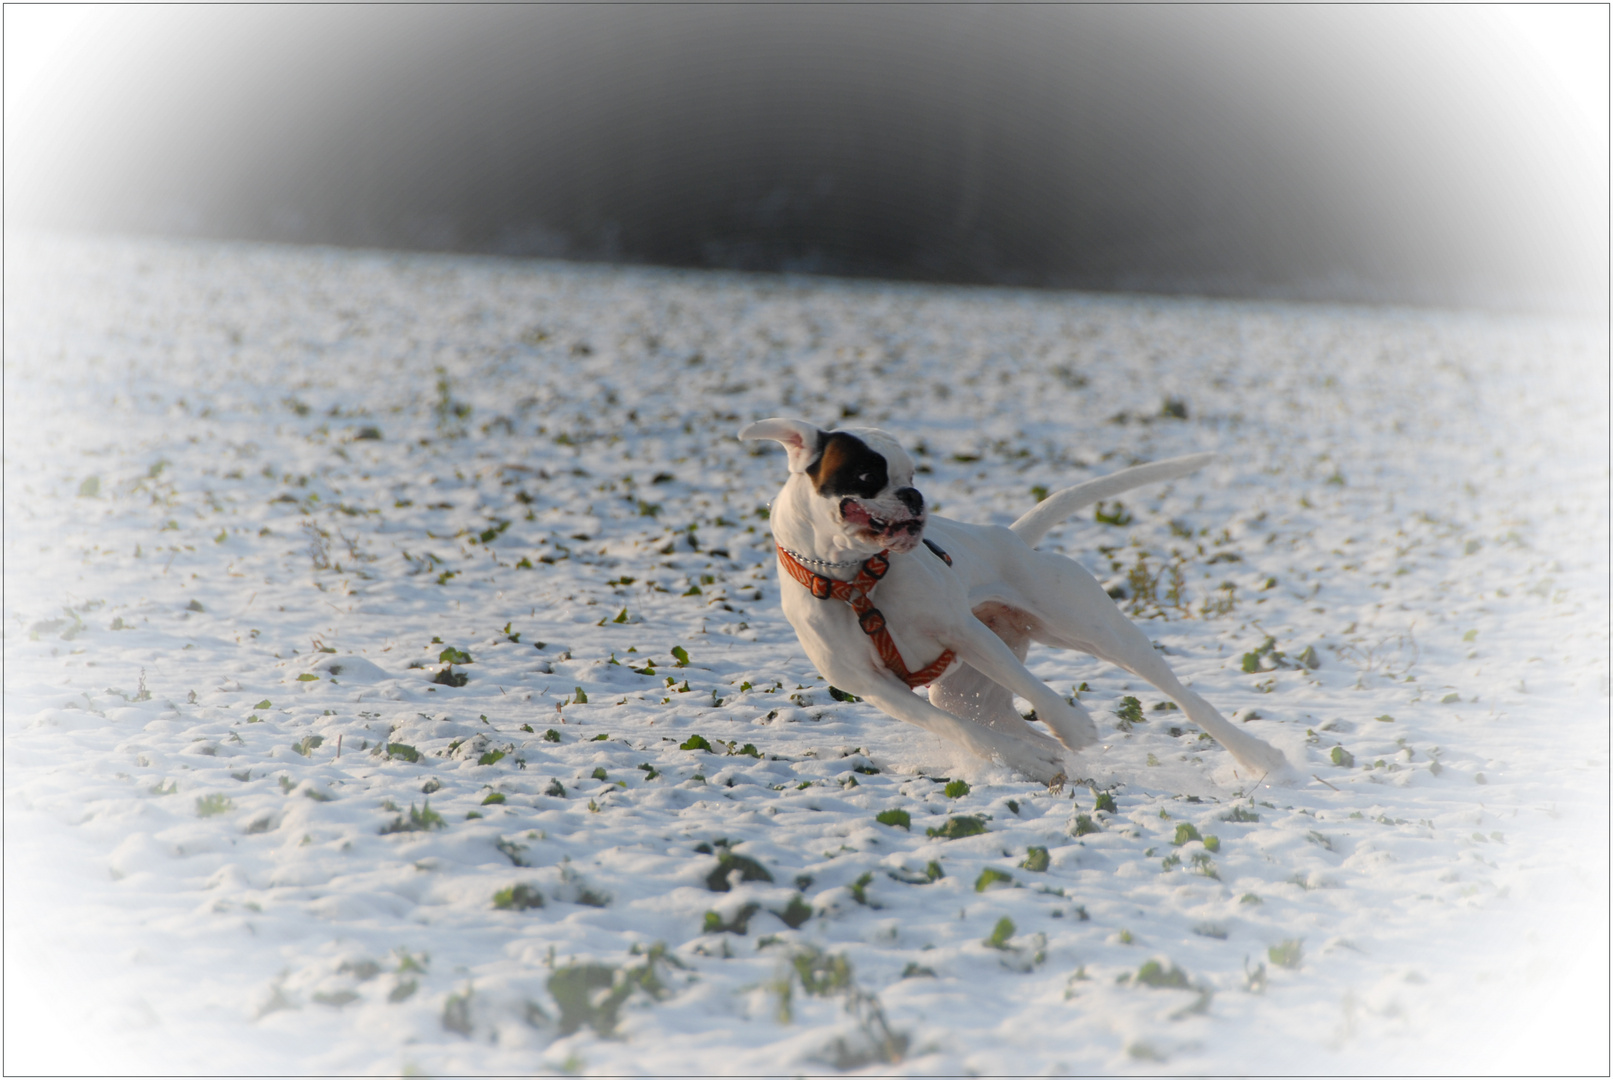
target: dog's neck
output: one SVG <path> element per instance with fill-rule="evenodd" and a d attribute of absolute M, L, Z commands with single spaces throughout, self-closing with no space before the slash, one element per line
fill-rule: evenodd
<path fill-rule="evenodd" d="M 769 518 L 775 541 L 819 574 L 841 580 L 850 580 L 855 577 L 863 562 L 879 550 L 853 541 L 841 526 L 826 517 L 823 500 L 815 498 L 809 478 L 798 474 L 791 477 L 773 503 Z"/>

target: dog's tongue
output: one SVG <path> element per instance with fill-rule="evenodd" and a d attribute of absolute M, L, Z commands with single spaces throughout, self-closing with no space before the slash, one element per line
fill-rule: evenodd
<path fill-rule="evenodd" d="M 840 509 L 843 517 L 847 522 L 866 526 L 871 524 L 874 519 L 862 506 L 853 500 L 848 498 L 842 502 Z"/>

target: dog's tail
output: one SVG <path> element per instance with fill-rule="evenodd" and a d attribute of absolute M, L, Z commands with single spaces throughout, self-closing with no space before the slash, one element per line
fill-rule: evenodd
<path fill-rule="evenodd" d="M 1084 507 L 1143 485 L 1175 479 L 1195 472 L 1217 456 L 1212 451 L 1153 462 L 1129 468 L 1058 491 L 1050 495 L 1011 525 L 1010 529 L 1032 547 L 1036 546 L 1053 527 Z"/>

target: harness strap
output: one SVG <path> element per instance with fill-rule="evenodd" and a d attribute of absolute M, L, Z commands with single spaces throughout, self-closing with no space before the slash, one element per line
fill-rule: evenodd
<path fill-rule="evenodd" d="M 909 672 L 887 628 L 884 616 L 872 603 L 868 594 L 888 572 L 889 562 L 885 550 L 877 553 L 864 562 L 856 577 L 849 583 L 814 573 L 776 543 L 780 564 L 816 598 L 841 600 L 851 606 L 864 633 L 870 637 L 884 665 L 913 689 L 937 680 L 955 660 L 954 650 L 946 649 L 934 662 L 915 672 Z"/>

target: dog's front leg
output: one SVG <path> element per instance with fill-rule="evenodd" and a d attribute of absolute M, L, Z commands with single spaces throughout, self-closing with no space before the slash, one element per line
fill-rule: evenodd
<path fill-rule="evenodd" d="M 865 671 L 841 670 L 832 675 L 835 685 L 865 699 L 889 715 L 922 728 L 942 738 L 964 746 L 979 757 L 997 760 L 1041 783 L 1052 783 L 1063 774 L 1062 753 L 1057 743 L 1027 728 L 1023 736 L 1009 735 L 986 726 L 962 719 L 934 706 L 888 672 L 869 669 Z"/>
<path fill-rule="evenodd" d="M 1065 700 L 1027 669 L 1005 642 L 985 624 L 971 617 L 966 623 L 953 646 L 964 661 L 997 683 L 1029 701 L 1039 717 L 1069 750 L 1078 751 L 1098 741 L 1097 728 L 1084 708 Z"/>

